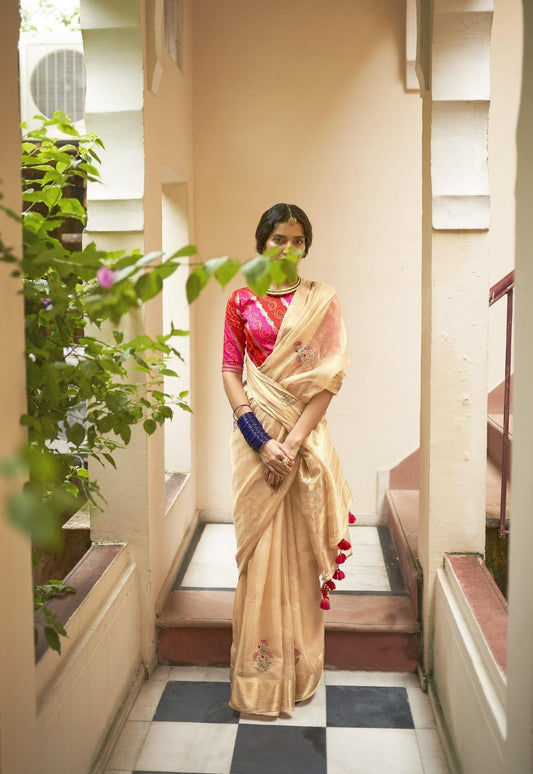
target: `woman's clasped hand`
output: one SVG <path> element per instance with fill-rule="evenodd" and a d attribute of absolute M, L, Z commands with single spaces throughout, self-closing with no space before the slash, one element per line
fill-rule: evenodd
<path fill-rule="evenodd" d="M 264 465 L 264 476 L 267 483 L 274 489 L 278 488 L 286 477 L 291 473 L 294 465 L 295 458 L 295 454 L 288 450 L 285 445 L 274 439 L 270 439 L 259 449 L 259 454 Z"/>

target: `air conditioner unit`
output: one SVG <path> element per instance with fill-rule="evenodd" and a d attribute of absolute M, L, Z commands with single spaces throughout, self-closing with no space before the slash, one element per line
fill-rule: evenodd
<path fill-rule="evenodd" d="M 73 32 L 59 34 L 21 35 L 19 47 L 21 120 L 27 123 L 29 130 L 34 128 L 39 124 L 33 118 L 37 113 L 50 118 L 55 111 L 59 110 L 70 116 L 77 130 L 85 133 L 85 67 L 81 33 Z M 53 136 L 67 139 L 68 135 L 62 135 L 54 129 Z"/>

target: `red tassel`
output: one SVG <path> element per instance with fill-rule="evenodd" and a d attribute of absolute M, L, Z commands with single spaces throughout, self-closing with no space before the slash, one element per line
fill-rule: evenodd
<path fill-rule="evenodd" d="M 351 544 L 345 539 L 342 539 L 338 544 L 339 549 L 343 550 L 348 550 L 351 548 Z"/>
<path fill-rule="evenodd" d="M 346 560 L 346 556 L 344 553 L 340 552 L 336 558 L 337 565 L 338 564 L 343 564 Z"/>
<path fill-rule="evenodd" d="M 354 524 L 356 521 L 356 517 L 350 512 L 348 516 L 349 525 L 350 524 Z"/>
<path fill-rule="evenodd" d="M 335 590 L 336 586 L 336 585 L 333 580 L 328 580 L 326 583 L 330 590 Z"/>
<path fill-rule="evenodd" d="M 320 608 L 324 610 L 329 610 L 330 608 L 330 604 L 329 600 L 325 597 L 321 600 L 320 604 Z"/>
<path fill-rule="evenodd" d="M 345 578 L 345 574 L 341 569 L 337 568 L 338 569 L 334 572 L 333 577 L 336 580 L 342 580 Z"/>

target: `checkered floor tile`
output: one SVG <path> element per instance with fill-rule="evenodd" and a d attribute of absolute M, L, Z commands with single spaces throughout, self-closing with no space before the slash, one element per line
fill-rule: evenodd
<path fill-rule="evenodd" d="M 227 669 L 190 667 L 160 667 L 142 689 L 107 766 L 107 774 L 449 774 L 427 696 L 420 691 L 414 675 L 394 673 L 326 672 L 314 698 L 296 707 L 294 714 L 272 718 L 241 715 L 227 706 L 230 690 Z"/>

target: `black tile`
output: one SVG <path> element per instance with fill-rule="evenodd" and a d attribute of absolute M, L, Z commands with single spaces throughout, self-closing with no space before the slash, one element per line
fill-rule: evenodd
<path fill-rule="evenodd" d="M 406 689 L 402 687 L 339 686 L 326 686 L 327 725 L 336 727 L 377 728 L 414 728 Z"/>
<path fill-rule="evenodd" d="M 238 730 L 231 768 L 231 774 L 303 774 L 326 774 L 327 769 L 326 754 L 326 729 L 322 727 L 281 727 L 246 724 L 241 723 Z"/>
<path fill-rule="evenodd" d="M 378 526 L 377 528 L 385 564 L 391 589 L 394 594 L 401 594 L 406 593 L 406 589 L 405 584 L 401 570 L 400 561 L 389 528 L 385 526 Z"/>
<path fill-rule="evenodd" d="M 230 695 L 230 685 L 226 682 L 169 681 L 166 685 L 160 700 L 153 719 L 159 721 L 218 723 L 237 723 L 240 715 L 228 706 Z"/>
<path fill-rule="evenodd" d="M 200 523 L 197 527 L 194 533 L 183 560 L 174 583 L 172 590 L 179 590 L 182 586 L 182 582 L 191 561 L 201 538 L 205 527 L 205 523 Z"/>

